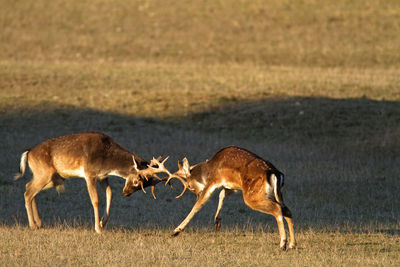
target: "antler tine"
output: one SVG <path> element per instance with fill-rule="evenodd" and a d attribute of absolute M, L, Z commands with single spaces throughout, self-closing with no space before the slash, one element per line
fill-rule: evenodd
<path fill-rule="evenodd" d="M 161 157 L 158 157 L 156 160 L 155 158 L 154 156 L 150 162 L 150 164 L 148 164 L 148 167 L 152 167 L 153 165 L 157 165 L 161 159 Z"/>
<path fill-rule="evenodd" d="M 180 198 L 185 192 L 188 186 L 186 181 L 181 177 L 175 174 L 168 173 L 168 177 L 169 176 L 165 184 L 165 185 L 169 184 L 169 183 L 172 178 L 176 178 L 176 179 L 180 180 L 184 187 L 184 188 L 181 193 L 181 194 L 176 197 L 176 198 Z"/>
<path fill-rule="evenodd" d="M 134 159 L 134 163 L 133 165 L 138 174 L 139 175 L 147 180 L 150 178 L 148 177 L 153 177 L 158 179 L 161 181 L 165 180 L 163 179 L 162 179 L 155 174 L 162 172 L 166 172 L 166 168 L 162 165 L 165 161 L 165 160 L 161 163 L 158 161 L 162 158 L 160 157 L 157 159 L 153 158 L 150 163 L 151 164 L 148 164 L 146 169 L 141 169 L 140 171 L 137 167 L 136 161 Z M 153 167 L 155 166 L 159 166 L 157 168 Z"/>
<path fill-rule="evenodd" d="M 154 199 L 157 199 L 155 195 L 155 185 L 160 182 L 162 181 L 160 180 L 161 181 L 156 181 L 151 184 L 151 192 Z M 139 181 L 141 188 L 141 189 L 146 195 L 147 193 L 144 188 L 143 183 L 143 182 L 141 179 L 140 182 Z"/>
<path fill-rule="evenodd" d="M 180 180 L 184 187 L 183 192 L 175 198 L 180 198 L 184 193 L 186 190 L 188 186 L 186 181 L 181 177 L 179 175 L 173 174 L 164 166 L 165 162 L 169 159 L 169 155 L 163 160 L 161 162 L 161 156 L 157 159 L 153 158 L 148 166 L 148 168 L 143 170 L 138 170 L 138 173 L 142 175 L 147 179 L 147 176 L 151 176 L 155 177 L 161 181 L 166 181 L 165 185 L 169 184 L 170 180 L 173 178 Z M 168 179 L 165 179 L 167 178 L 162 179 L 155 174 L 160 172 L 164 172 L 168 175 Z M 141 183 L 142 189 L 145 193 L 143 186 Z M 134 165 L 137 170 L 135 163 Z M 153 192 L 153 195 L 155 198 L 154 194 Z"/>
<path fill-rule="evenodd" d="M 156 159 L 153 156 L 153 158 L 150 163 L 150 164 L 146 165 L 149 167 L 146 169 L 142 171 L 147 172 L 146 175 L 150 176 L 150 175 L 162 181 L 166 179 L 162 179 L 156 175 L 156 173 L 165 172 L 165 173 L 169 173 L 168 169 L 165 168 L 164 164 L 169 157 L 169 156 L 160 163 L 161 158 L 162 160 L 161 156 Z M 158 167 L 155 167 L 156 166 Z"/>
<path fill-rule="evenodd" d="M 155 192 L 154 194 L 155 188 L 155 186 L 163 180 L 158 180 L 160 181 L 153 181 L 151 187 L 151 191 L 154 199 L 156 199 Z"/>
<path fill-rule="evenodd" d="M 169 156 L 167 156 L 161 163 L 160 160 L 158 160 L 154 158 L 153 159 L 151 162 L 151 166 L 148 167 L 150 168 L 159 170 L 160 172 L 164 172 L 168 175 L 168 179 L 166 181 L 165 185 L 169 184 L 170 180 L 173 178 L 180 180 L 184 187 L 184 188 L 180 195 L 179 195 L 175 198 L 179 198 L 183 195 L 187 188 L 187 182 L 181 177 L 175 174 L 176 173 L 172 174 L 171 173 L 164 165 L 164 164 L 169 158 Z M 159 167 L 157 168 L 151 167 L 155 164 Z"/>
<path fill-rule="evenodd" d="M 154 168 L 152 169 L 157 169 L 152 166 L 158 166 L 157 170 L 158 169 L 166 170 L 165 165 L 164 167 L 164 163 L 169 159 L 169 156 L 167 156 L 163 161 L 161 157 L 160 157 L 156 159 L 153 156 L 153 158 L 148 166 L 149 167 Z"/>
<path fill-rule="evenodd" d="M 162 166 L 164 166 L 164 164 L 169 158 L 169 156 L 167 156 L 161 163 Z"/>
<path fill-rule="evenodd" d="M 140 171 L 137 167 L 137 164 L 135 159 L 133 155 L 132 157 L 133 161 L 133 166 L 138 175 L 143 177 L 147 180 L 148 180 L 148 176 L 152 175 L 148 173 L 147 169 L 141 170 Z M 145 192 L 144 189 L 143 191 Z"/>
<path fill-rule="evenodd" d="M 143 182 L 141 179 L 139 182 L 142 190 L 146 195 L 147 193 L 144 188 L 143 186 Z M 154 194 L 153 193 L 153 195 L 154 195 Z"/>
<path fill-rule="evenodd" d="M 148 168 L 140 170 L 138 169 L 136 161 L 133 155 L 132 157 L 133 163 L 133 167 L 139 176 L 147 180 L 148 180 L 149 177 L 154 177 L 158 179 L 159 181 L 153 184 L 152 185 L 152 194 L 154 199 L 156 199 L 156 197 L 154 193 L 155 185 L 156 183 L 167 180 L 165 179 L 167 178 L 160 178 L 157 174 L 157 173 L 164 172 L 168 174 L 170 177 L 171 173 L 167 170 L 169 169 L 165 168 L 164 163 L 168 160 L 169 156 L 165 158 L 162 162 L 160 162 L 162 158 L 161 156 L 156 159 L 153 156 L 153 158 L 148 166 Z M 148 193 L 144 190 L 143 180 L 139 180 L 139 182 L 141 189 L 144 193 Z M 152 166 L 157 166 L 157 168 L 156 168 Z"/>

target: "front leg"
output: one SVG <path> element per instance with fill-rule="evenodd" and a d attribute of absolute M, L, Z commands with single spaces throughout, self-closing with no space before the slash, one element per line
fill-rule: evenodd
<path fill-rule="evenodd" d="M 181 224 L 176 228 L 175 229 L 172 235 L 175 236 L 179 235 L 184 229 L 197 212 L 198 212 L 207 201 L 210 197 L 216 188 L 217 187 L 210 186 L 212 187 L 207 187 L 197 196 L 197 200 L 191 211 Z"/>
<path fill-rule="evenodd" d="M 234 190 L 223 188 L 220 193 L 219 196 L 219 201 L 218 206 L 214 219 L 215 230 L 218 231 L 220 230 L 221 224 L 221 219 L 220 214 L 223 204 L 225 197 L 230 195 L 234 192 L 235 192 Z"/>
<path fill-rule="evenodd" d="M 96 178 L 94 177 L 87 177 L 86 179 L 88 191 L 90 197 L 94 212 L 95 224 L 95 231 L 100 234 L 101 233 L 101 229 L 100 225 L 98 207 L 98 195 L 96 186 L 97 182 Z"/>

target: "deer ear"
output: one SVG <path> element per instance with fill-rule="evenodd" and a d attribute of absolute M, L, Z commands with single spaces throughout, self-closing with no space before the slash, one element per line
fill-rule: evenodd
<path fill-rule="evenodd" d="M 183 166 L 183 168 L 187 174 L 190 174 L 190 166 L 188 161 L 186 157 L 182 160 Z"/>
<path fill-rule="evenodd" d="M 178 168 L 181 169 L 182 169 L 182 166 L 179 160 L 178 161 Z"/>
<path fill-rule="evenodd" d="M 134 169 L 137 170 L 137 164 L 135 160 L 134 156 L 132 156 Z"/>

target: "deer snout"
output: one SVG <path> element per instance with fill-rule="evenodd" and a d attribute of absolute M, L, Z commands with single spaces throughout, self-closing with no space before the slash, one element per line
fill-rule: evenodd
<path fill-rule="evenodd" d="M 140 185 L 139 182 L 139 180 L 127 180 L 122 192 L 124 196 L 128 196 L 137 191 Z"/>
<path fill-rule="evenodd" d="M 124 196 L 128 196 L 137 191 L 141 190 L 141 186 L 140 185 L 138 186 L 132 186 L 123 190 L 123 194 Z"/>
<path fill-rule="evenodd" d="M 130 196 L 133 192 L 134 191 L 123 190 L 123 194 L 125 197 Z"/>
<path fill-rule="evenodd" d="M 122 192 L 124 196 L 128 196 L 132 194 L 134 191 L 132 185 L 130 184 L 131 185 L 126 185 L 123 190 L 123 192 Z"/>

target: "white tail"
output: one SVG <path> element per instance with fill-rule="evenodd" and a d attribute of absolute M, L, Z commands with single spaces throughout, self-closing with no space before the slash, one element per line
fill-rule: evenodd
<path fill-rule="evenodd" d="M 283 174 L 270 163 L 266 161 L 254 154 L 244 149 L 237 147 L 228 147 L 221 150 L 213 156 L 210 160 L 198 164 L 194 166 L 190 166 L 186 158 L 183 160 L 183 164 L 178 163 L 179 170 L 172 175 L 174 179 L 176 175 L 187 180 L 183 181 L 184 187 L 197 194 L 197 200 L 190 213 L 174 231 L 173 235 L 175 236 L 182 232 L 193 217 L 202 207 L 216 189 L 222 188 L 219 197 L 219 201 L 217 211 L 215 215 L 215 229 L 219 231 L 221 224 L 221 220 L 220 213 L 223 203 L 225 197 L 238 190 L 242 190 L 245 203 L 251 208 L 262 212 L 271 214 L 275 217 L 277 222 L 281 240 L 280 245 L 281 249 L 286 249 L 287 240 L 284 226 L 283 217 L 287 221 L 290 237 L 289 248 L 294 248 L 296 245 L 292 215 L 290 211 L 283 202 L 282 195 L 280 190 L 283 185 Z"/>
<path fill-rule="evenodd" d="M 23 152 L 21 156 L 20 163 L 20 168 L 19 173 L 14 176 L 15 180 L 16 180 L 22 177 L 24 174 L 26 170 L 27 157 L 28 157 L 29 150 L 28 150 L 24 152 Z"/>
<path fill-rule="evenodd" d="M 271 181 L 273 186 L 274 195 L 275 197 L 275 201 L 281 204 L 282 204 L 282 202 L 281 198 L 279 194 L 280 194 L 280 188 L 281 184 L 277 177 L 273 172 L 270 176 Z"/>
<path fill-rule="evenodd" d="M 86 132 L 88 133 L 73 134 L 47 140 L 33 148 L 22 153 L 20 163 L 20 171 L 15 177 L 16 180 L 24 175 L 26 168 L 26 163 L 28 163 L 33 173 L 33 177 L 31 181 L 26 184 L 25 202 L 30 228 L 42 227 L 42 223 L 38 211 L 35 196 L 42 190 L 53 187 L 60 188 L 63 184 L 64 179 L 75 177 L 83 177 L 86 181 L 88 190 L 94 211 L 95 225 L 96 232 L 101 233 L 101 229 L 105 226 L 109 218 L 112 195 L 111 187 L 109 185 L 107 176 L 112 175 L 124 178 L 126 182 L 122 193 L 127 196 L 147 186 L 152 186 L 152 192 L 154 197 L 154 186 L 162 180 L 156 174 L 164 171 L 156 168 L 151 168 L 145 160 L 131 153 L 124 149 L 116 143 L 108 136 L 102 133 L 94 132 Z M 103 217 L 100 222 L 98 210 L 98 195 L 96 185 L 98 181 L 102 189 L 106 194 L 106 206 Z M 152 176 L 158 179 L 159 180 L 153 180 Z"/>

